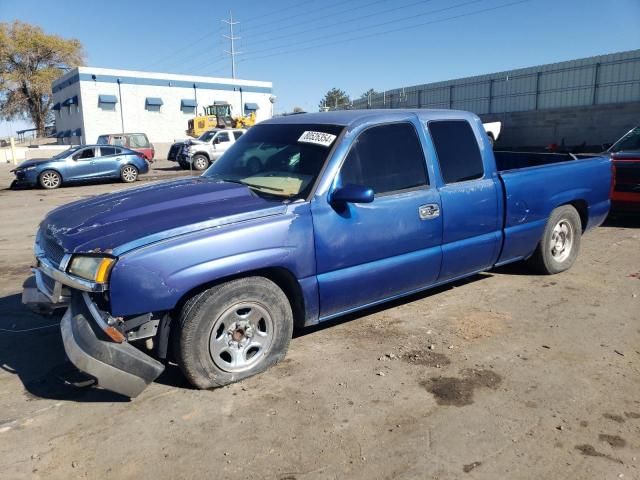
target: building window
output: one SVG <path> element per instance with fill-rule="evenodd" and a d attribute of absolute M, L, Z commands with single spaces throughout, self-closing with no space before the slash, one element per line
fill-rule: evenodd
<path fill-rule="evenodd" d="M 98 105 L 100 109 L 107 111 L 115 111 L 117 101 L 117 97 L 114 95 L 99 95 L 98 101 Z"/>
<path fill-rule="evenodd" d="M 160 112 L 162 107 L 163 103 L 162 99 L 158 97 L 147 97 L 145 103 L 145 107 L 147 111 L 158 112 Z"/>
<path fill-rule="evenodd" d="M 192 99 L 182 99 L 181 102 L 181 111 L 186 114 L 195 114 L 196 112 L 196 100 Z"/>
<path fill-rule="evenodd" d="M 245 115 L 256 114 L 259 107 L 257 103 L 245 103 L 244 106 L 244 111 Z"/>

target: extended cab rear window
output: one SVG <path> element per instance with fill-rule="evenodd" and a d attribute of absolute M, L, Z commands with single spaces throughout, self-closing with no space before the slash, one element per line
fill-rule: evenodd
<path fill-rule="evenodd" d="M 482 178 L 484 174 L 482 159 L 477 141 L 471 125 L 466 120 L 444 120 L 442 121 L 432 121 L 428 123 L 428 129 L 435 147 L 443 179 L 448 184 Z"/>

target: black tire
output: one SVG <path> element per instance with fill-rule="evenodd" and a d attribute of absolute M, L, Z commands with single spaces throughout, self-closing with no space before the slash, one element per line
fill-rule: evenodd
<path fill-rule="evenodd" d="M 550 215 L 541 240 L 532 256 L 526 261 L 533 269 L 542 274 L 556 274 L 569 269 L 575 262 L 580 248 L 582 229 L 582 223 L 579 214 L 572 205 L 564 205 L 553 210 Z M 567 234 L 562 234 L 566 226 L 571 233 L 567 252 Z M 565 248 L 558 248 L 559 244 Z"/>
<path fill-rule="evenodd" d="M 127 183 L 134 183 L 138 178 L 138 168 L 133 165 L 128 164 L 121 167 L 120 176 L 122 182 Z"/>
<path fill-rule="evenodd" d="M 195 154 L 197 155 L 193 156 L 192 161 L 193 169 L 196 170 L 201 171 L 205 170 L 209 167 L 210 163 L 208 158 L 204 155 L 200 154 Z"/>
<path fill-rule="evenodd" d="M 247 277 L 220 284 L 194 296 L 185 303 L 177 320 L 177 330 L 173 338 L 176 359 L 182 371 L 191 384 L 198 388 L 205 389 L 227 385 L 262 372 L 284 358 L 292 335 L 293 327 L 293 317 L 291 307 L 285 294 L 275 283 L 263 277 Z M 270 332 L 270 342 L 249 358 L 253 339 L 258 337 L 258 327 L 250 332 L 249 327 L 245 324 L 246 331 L 239 332 L 241 327 L 234 320 L 242 318 L 243 313 L 248 318 L 259 318 L 257 325 L 264 321 L 264 332 Z M 234 370 L 230 352 L 237 352 L 241 362 L 254 362 L 245 365 L 243 370 Z M 236 334 L 244 342 L 247 354 L 241 353 L 241 343 L 232 343 L 237 339 Z M 216 353 L 214 344 L 222 345 L 223 351 Z M 243 337 L 253 332 L 253 337 Z M 254 307 L 258 311 L 253 315 Z"/>
<path fill-rule="evenodd" d="M 54 189 L 59 188 L 62 184 L 62 178 L 60 174 L 54 170 L 44 170 L 38 177 L 38 182 L 41 187 L 45 189 Z"/>

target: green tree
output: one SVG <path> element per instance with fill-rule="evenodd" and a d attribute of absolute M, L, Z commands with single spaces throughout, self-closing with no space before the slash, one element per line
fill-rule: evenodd
<path fill-rule="evenodd" d="M 342 90 L 337 88 L 333 88 L 327 92 L 324 97 L 319 104 L 320 109 L 334 109 L 348 105 L 351 103 L 349 96 Z"/>
<path fill-rule="evenodd" d="M 366 99 L 370 96 L 376 95 L 378 92 L 372 88 L 362 94 L 360 98 L 362 99 Z"/>
<path fill-rule="evenodd" d="M 83 51 L 81 43 L 75 39 L 65 39 L 57 35 L 46 34 L 40 27 L 17 21 L 10 23 L 0 23 L 0 117 L 7 119 L 22 118 L 30 118 L 40 135 L 44 135 L 46 122 L 50 118 L 52 98 L 51 82 L 63 74 L 63 70 L 80 65 L 83 61 Z"/>

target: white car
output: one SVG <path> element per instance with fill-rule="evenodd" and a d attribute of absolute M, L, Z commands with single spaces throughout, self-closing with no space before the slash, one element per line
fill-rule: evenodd
<path fill-rule="evenodd" d="M 205 170 L 241 137 L 247 131 L 244 129 L 213 129 L 205 132 L 197 139 L 191 139 L 181 142 L 176 142 L 171 148 L 170 160 L 178 162 L 182 168 L 187 169 L 192 168 L 200 171 Z"/>

